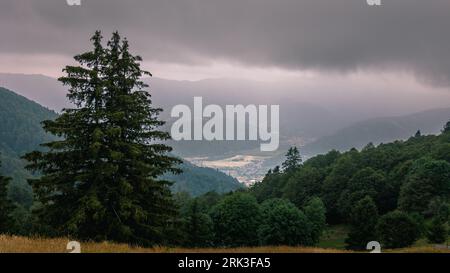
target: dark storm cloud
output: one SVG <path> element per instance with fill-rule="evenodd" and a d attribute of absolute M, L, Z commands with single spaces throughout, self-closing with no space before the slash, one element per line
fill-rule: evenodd
<path fill-rule="evenodd" d="M 65 0 L 1 0 L 0 5 L 0 53 L 52 53 L 73 55 L 88 46 L 87 39 L 97 28 L 108 32 L 117 29 L 131 40 L 133 48 L 148 60 L 183 63 L 197 63 L 214 59 L 236 61 L 246 65 L 275 66 L 290 69 L 315 69 L 347 72 L 358 69 L 378 69 L 391 68 L 413 72 L 422 79 L 444 85 L 450 84 L 450 0 L 382 0 L 382 7 L 369 7 L 364 0 L 162 0 L 158 1 L 140 0 L 82 0 L 82 7 L 68 7 Z"/>

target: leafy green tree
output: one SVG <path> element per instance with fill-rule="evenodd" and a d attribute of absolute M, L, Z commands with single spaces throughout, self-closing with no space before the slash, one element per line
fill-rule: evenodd
<path fill-rule="evenodd" d="M 276 172 L 272 173 L 272 174 L 265 176 L 262 182 L 258 182 L 251 186 L 250 193 L 257 198 L 258 202 L 262 202 L 265 200 L 273 198 L 278 198 L 282 197 L 285 185 L 288 181 L 285 176 L 288 174 Z"/>
<path fill-rule="evenodd" d="M 330 223 L 339 223 L 343 221 L 338 204 L 342 193 L 348 186 L 349 181 L 354 173 L 358 170 L 357 164 L 355 162 L 351 154 L 346 154 L 337 160 L 337 161 L 333 166 L 331 171 L 325 179 L 323 183 L 322 194 L 321 196 L 327 210 L 327 221 Z"/>
<path fill-rule="evenodd" d="M 310 166 L 302 166 L 288 178 L 287 182 L 283 189 L 282 197 L 289 199 L 293 203 L 299 208 L 303 207 L 309 200 L 313 196 L 319 196 L 321 192 L 324 175 L 320 170 Z"/>
<path fill-rule="evenodd" d="M 169 134 L 158 130 L 164 123 L 157 118 L 161 109 L 153 108 L 149 93 L 145 90 L 148 86 L 139 79 L 145 75 L 152 75 L 140 68 L 141 57 L 130 54 L 128 41 L 115 32 L 105 48 L 102 44 L 102 37 L 99 31 L 91 38 L 94 50 L 74 56 L 80 66 L 67 66 L 64 70 L 67 75 L 58 79 L 69 88 L 68 98 L 77 107 L 73 109 L 66 109 L 55 121 L 44 121 L 44 130 L 59 137 L 59 140 L 43 144 L 48 150 L 44 152 L 36 151 L 28 154 L 24 157 L 29 161 L 28 169 L 41 172 L 43 177 L 30 180 L 38 199 L 43 204 L 38 213 L 40 220 L 54 227 L 57 234 L 70 235 L 80 239 L 93 240 L 109 240 L 147 245 L 160 242 L 164 234 L 164 229 L 175 210 L 169 188 L 170 182 L 157 179 L 164 173 L 178 170 L 173 166 L 180 161 L 167 155 L 172 149 L 160 142 L 169 138 Z"/>
<path fill-rule="evenodd" d="M 450 217 L 450 205 L 444 198 L 440 197 L 436 197 L 431 200 L 427 209 L 426 214 L 427 217 L 437 217 L 441 219 L 442 221 L 447 222 Z"/>
<path fill-rule="evenodd" d="M 450 143 L 443 143 L 441 144 L 436 144 L 433 148 L 433 150 L 432 157 L 438 160 L 444 160 L 450 163 Z"/>
<path fill-rule="evenodd" d="M 430 243 L 434 243 L 438 244 L 446 242 L 448 235 L 448 230 L 447 223 L 438 217 L 434 217 L 431 222 L 428 228 L 427 237 L 427 238 Z"/>
<path fill-rule="evenodd" d="M 399 200 L 399 208 L 404 211 L 425 213 L 432 199 L 436 197 L 447 197 L 450 193 L 450 163 L 440 160 L 434 160 L 427 158 L 422 158 L 424 159 L 417 160 L 409 173 L 406 181 L 401 188 Z"/>
<path fill-rule="evenodd" d="M 321 199 L 317 197 L 311 199 L 303 209 L 304 213 L 311 224 L 311 238 L 314 245 L 318 243 L 323 232 L 326 226 L 326 209 Z"/>
<path fill-rule="evenodd" d="M 381 242 L 385 248 L 401 248 L 410 246 L 417 240 L 420 233 L 419 229 L 413 218 L 406 213 L 401 211 L 393 211 L 382 216 L 379 220 L 377 226 L 377 232 Z"/>
<path fill-rule="evenodd" d="M 350 221 L 351 226 L 350 231 L 346 240 L 347 248 L 350 249 L 360 250 L 365 249 L 368 242 L 376 240 L 376 227 L 378 219 L 378 211 L 376 206 L 373 200 L 368 195 L 366 197 L 357 202 L 351 212 L 351 216 Z"/>
<path fill-rule="evenodd" d="M 350 180 L 347 187 L 343 192 L 339 199 L 338 204 L 341 216 L 347 219 L 350 215 L 353 205 L 366 196 L 370 196 L 375 203 L 380 213 L 386 212 L 390 209 L 395 208 L 395 199 L 390 198 L 391 190 L 392 189 L 387 183 L 384 173 L 380 171 L 376 171 L 370 167 L 366 167 L 356 172 Z"/>
<path fill-rule="evenodd" d="M 215 240 L 217 245 L 238 247 L 247 245 L 252 246 L 258 244 L 258 236 L 257 232 L 261 219 L 260 208 L 254 196 L 244 193 L 238 192 L 227 196 L 220 201 L 212 210 L 211 217 L 213 221 L 214 227 Z"/>
<path fill-rule="evenodd" d="M 0 175 L 0 234 L 9 231 L 10 227 L 11 227 L 12 223 L 11 213 L 13 212 L 14 206 L 8 197 L 8 184 L 10 180 L 10 178 L 6 177 Z M 0 168 L 1 166 L 1 161 L 0 163 Z"/>
<path fill-rule="evenodd" d="M 284 199 L 270 199 L 263 202 L 261 206 L 262 216 L 262 222 L 259 228 L 258 232 L 260 239 L 261 245 L 312 245 L 311 230 L 312 228 L 310 223 L 302 211 L 301 211 L 290 202 Z"/>
<path fill-rule="evenodd" d="M 185 245 L 192 247 L 200 247 L 211 246 L 214 237 L 213 232 L 213 224 L 211 218 L 206 214 L 201 212 L 199 206 L 198 200 L 194 199 L 191 204 L 188 212 L 186 216 L 184 229 L 186 236 L 186 241 Z"/>
<path fill-rule="evenodd" d="M 196 198 L 197 202 L 198 202 L 200 211 L 204 213 L 208 214 L 211 210 L 223 197 L 223 195 L 219 195 L 217 192 L 211 191 L 213 192 L 208 192 Z"/>
<path fill-rule="evenodd" d="M 302 159 L 299 151 L 297 147 L 290 147 L 286 155 L 286 160 L 282 163 L 282 167 L 283 171 L 288 173 L 293 171 L 297 169 L 300 165 L 302 163 Z"/>

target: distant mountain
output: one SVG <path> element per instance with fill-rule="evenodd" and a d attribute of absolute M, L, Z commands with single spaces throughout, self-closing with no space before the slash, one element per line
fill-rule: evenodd
<path fill-rule="evenodd" d="M 42 121 L 56 118 L 58 114 L 40 105 L 7 89 L 0 87 L 0 153 L 2 164 L 1 174 L 13 177 L 10 191 L 14 200 L 27 206 L 31 206 L 32 198 L 31 189 L 25 180 L 32 175 L 24 169 L 25 162 L 19 158 L 26 153 L 39 148 L 39 144 L 53 140 L 54 136 L 49 135 L 45 133 L 41 126 Z M 185 191 L 195 195 L 208 191 L 227 192 L 243 186 L 235 179 L 213 169 L 203 168 L 198 167 L 186 162 L 181 166 L 186 173 L 179 175 L 173 175 L 168 177 L 174 181 L 173 189 L 176 191 Z"/>
<path fill-rule="evenodd" d="M 320 153 L 324 153 L 330 150 L 334 149 L 342 151 L 348 150 L 354 147 L 359 149 L 371 142 L 374 144 L 385 143 L 397 140 L 406 139 L 412 136 L 419 130 L 424 134 L 435 134 L 439 133 L 445 123 L 450 120 L 450 108 L 442 108 L 425 111 L 404 116 L 388 117 L 383 117 L 371 119 L 364 121 L 358 122 L 348 127 L 339 130 L 333 134 L 325 137 L 320 138 L 302 148 L 302 152 L 307 155 L 314 155 Z"/>
<path fill-rule="evenodd" d="M 182 174 L 176 175 L 169 174 L 163 177 L 169 180 L 176 181 L 172 187 L 173 192 L 186 192 L 193 196 L 198 196 L 208 192 L 213 191 L 220 193 L 225 193 L 239 189 L 245 186 L 236 179 L 217 170 L 210 168 L 196 166 L 186 161 L 180 166 L 183 172 Z"/>
<path fill-rule="evenodd" d="M 60 82 L 53 78 L 41 75 L 8 74 L 0 73 L 0 86 L 12 90 L 16 93 L 29 99 L 45 107 L 59 112 L 63 108 L 70 106 L 66 98 L 67 88 L 64 88 Z"/>
<path fill-rule="evenodd" d="M 40 124 L 43 120 L 47 120 L 56 118 L 57 114 L 24 97 L 20 96 L 9 90 L 0 87 L 0 158 L 2 162 L 2 173 L 13 178 L 12 189 L 9 191 L 14 194 L 13 199 L 25 205 L 31 205 L 32 200 L 30 188 L 25 179 L 31 175 L 24 169 L 24 162 L 19 158 L 26 152 L 39 148 L 39 144 L 51 140 L 53 137 L 45 133 Z"/>
<path fill-rule="evenodd" d="M 334 131 L 352 122 L 341 119 L 336 113 L 331 113 L 322 107 L 297 99 L 294 90 L 285 90 L 281 87 L 270 85 L 265 83 L 231 79 L 215 79 L 196 81 L 180 81 L 151 78 L 145 80 L 150 86 L 153 102 L 156 106 L 164 109 L 160 117 L 168 122 L 166 129 L 170 130 L 171 123 L 175 120 L 170 117 L 170 111 L 173 106 L 180 104 L 192 106 L 194 96 L 202 96 L 204 105 L 215 104 L 223 107 L 228 104 L 257 105 L 269 105 L 276 104 L 280 105 L 280 122 L 281 146 L 293 141 L 298 144 L 322 136 L 330 134 Z M 65 107 L 71 107 L 65 96 L 67 88 L 62 86 L 56 79 L 40 75 L 0 74 L 0 86 L 4 86 L 42 105 L 58 111 Z M 226 154 L 233 155 L 246 151 L 259 148 L 259 141 L 234 141 L 230 142 L 216 141 L 181 141 L 169 143 L 173 146 L 176 154 L 183 157 L 202 156 L 213 156 Z"/>

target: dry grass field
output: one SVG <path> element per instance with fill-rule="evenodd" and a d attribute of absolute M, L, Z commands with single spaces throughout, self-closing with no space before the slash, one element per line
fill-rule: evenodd
<path fill-rule="evenodd" d="M 81 244 L 81 252 L 86 253 L 350 253 L 350 251 L 328 248 L 292 247 L 281 246 L 275 247 L 215 248 L 204 248 L 196 249 L 178 248 L 162 247 L 146 248 L 134 247 L 124 244 L 118 244 L 106 242 L 101 243 L 85 242 Z M 56 239 L 32 238 L 10 236 L 0 235 L 0 253 L 69 253 L 66 247 L 69 240 L 64 238 Z M 450 249 L 439 248 L 431 246 L 423 246 L 404 249 L 390 250 L 385 252 L 416 253 L 450 253 Z"/>

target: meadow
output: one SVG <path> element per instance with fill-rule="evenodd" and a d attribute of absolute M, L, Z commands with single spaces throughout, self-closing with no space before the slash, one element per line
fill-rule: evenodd
<path fill-rule="evenodd" d="M 127 245 L 128 244 L 119 244 L 107 242 L 98 243 L 92 242 L 81 242 L 81 252 L 84 253 L 354 253 L 354 252 L 336 248 L 302 247 L 275 246 L 255 247 L 225 248 L 189 248 L 167 247 L 161 246 L 150 248 L 145 248 Z M 0 253 L 69 253 L 66 247 L 71 240 L 67 238 L 58 238 L 54 239 L 21 237 L 15 236 L 0 235 Z M 419 245 L 409 248 L 382 251 L 390 253 L 450 253 L 450 249 L 441 248 L 430 245 Z"/>

